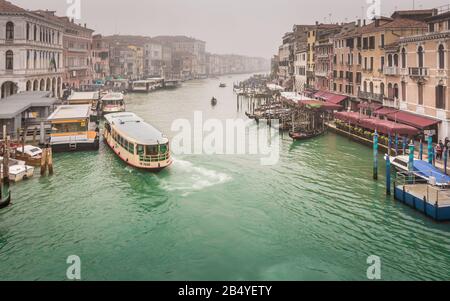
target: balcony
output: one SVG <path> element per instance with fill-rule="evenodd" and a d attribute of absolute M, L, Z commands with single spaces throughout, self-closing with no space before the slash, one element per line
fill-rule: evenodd
<path fill-rule="evenodd" d="M 383 70 L 383 74 L 389 76 L 396 76 L 400 75 L 400 71 L 398 67 L 394 66 L 390 67 L 385 66 Z"/>
<path fill-rule="evenodd" d="M 313 71 L 307 71 L 306 74 L 307 78 L 314 78 L 315 76 L 315 72 Z"/>
<path fill-rule="evenodd" d="M 428 77 L 429 74 L 428 69 L 429 68 L 414 67 L 410 67 L 409 70 L 409 76 L 415 78 L 419 78 Z"/>
<path fill-rule="evenodd" d="M 384 99 L 383 102 L 383 106 L 386 107 L 397 109 L 400 109 L 400 101 L 395 99 Z"/>
<path fill-rule="evenodd" d="M 447 75 L 447 71 L 443 69 L 438 69 L 436 72 L 436 76 L 439 77 L 445 77 L 446 79 Z"/>
<path fill-rule="evenodd" d="M 385 97 L 381 94 L 373 93 L 369 92 L 359 91 L 358 96 L 359 98 L 369 100 L 378 102 L 382 103 L 384 98 Z"/>
<path fill-rule="evenodd" d="M 316 77 L 323 77 L 327 78 L 329 76 L 329 72 L 327 71 L 316 71 L 315 74 Z"/>

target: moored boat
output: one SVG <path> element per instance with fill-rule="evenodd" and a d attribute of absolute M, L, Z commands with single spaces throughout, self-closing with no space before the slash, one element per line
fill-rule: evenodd
<path fill-rule="evenodd" d="M 226 86 L 226 84 L 224 83 L 222 83 L 218 86 L 221 88 L 225 88 Z"/>
<path fill-rule="evenodd" d="M 291 131 L 289 134 L 289 135 L 293 140 L 298 141 L 306 140 L 311 139 L 322 135 L 326 132 L 324 131 L 317 131 L 307 132 Z"/>
<path fill-rule="evenodd" d="M 13 182 L 17 182 L 33 177 L 34 173 L 34 167 L 26 165 L 24 161 L 17 160 L 13 159 L 9 159 L 8 166 L 8 176 L 9 180 Z M 3 171 L 3 163 L 1 163 L 0 166 L 0 178 L 4 178 Z M 4 158 L 0 156 L 0 162 L 3 162 Z"/>
<path fill-rule="evenodd" d="M 124 95 L 121 93 L 108 93 L 102 98 L 101 102 L 102 108 L 102 112 L 104 115 L 112 113 L 124 112 L 125 110 Z"/>
<path fill-rule="evenodd" d="M 117 113 L 109 114 L 105 116 L 106 121 L 104 135 L 104 140 L 121 160 L 133 167 L 140 169 L 151 171 L 159 171 L 171 165 L 172 163 L 170 152 L 169 140 L 158 130 L 133 113 L 127 112 L 122 113 Z"/>
<path fill-rule="evenodd" d="M 50 145 L 54 152 L 76 151 L 99 150 L 99 130 L 97 124 L 91 121 L 91 109 L 89 105 L 64 105 L 57 108 L 48 119 L 52 126 L 52 131 L 50 137 Z"/>
<path fill-rule="evenodd" d="M 29 145 L 23 145 L 25 146 L 20 146 L 15 149 L 15 151 L 14 158 L 23 161 L 28 165 L 35 166 L 40 166 L 42 158 L 42 154 L 43 152 L 41 148 L 35 146 Z"/>

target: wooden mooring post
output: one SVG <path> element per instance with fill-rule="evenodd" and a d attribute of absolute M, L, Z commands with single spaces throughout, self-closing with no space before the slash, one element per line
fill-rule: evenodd
<path fill-rule="evenodd" d="M 51 147 L 49 147 L 47 146 L 43 151 L 42 155 L 41 162 L 40 172 L 41 176 L 45 176 L 48 168 L 48 171 L 49 175 L 53 175 L 54 170 L 53 169 L 53 158 L 52 151 Z"/>
<path fill-rule="evenodd" d="M 373 178 L 374 180 L 378 180 L 378 134 L 376 130 L 375 132 L 373 142 Z"/>
<path fill-rule="evenodd" d="M 2 209 L 10 205 L 11 199 L 11 195 L 9 187 L 9 143 L 6 131 L 6 125 L 3 125 L 3 171 L 2 169 L 3 176 L 0 180 L 0 209 Z"/>

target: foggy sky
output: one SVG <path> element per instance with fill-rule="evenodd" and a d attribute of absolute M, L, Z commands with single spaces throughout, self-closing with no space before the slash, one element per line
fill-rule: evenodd
<path fill-rule="evenodd" d="M 281 42 L 282 35 L 292 29 L 293 24 L 312 24 L 316 21 L 323 22 L 338 22 L 353 21 L 362 17 L 369 5 L 363 0 L 81 0 L 81 19 L 78 23 L 87 23 L 89 27 L 104 35 L 117 34 L 130 34 L 154 36 L 159 35 L 185 35 L 195 37 L 207 42 L 207 51 L 221 54 L 230 53 L 254 56 L 262 56 L 268 58 L 275 54 Z M 69 0 L 8 0 L 13 3 L 27 9 L 43 9 L 56 10 L 59 15 L 65 15 Z M 413 5 L 413 0 L 381 0 L 381 7 L 382 15 L 390 15 L 394 9 L 411 9 Z M 415 0 L 416 8 L 430 8 L 449 4 L 450 0 Z"/>

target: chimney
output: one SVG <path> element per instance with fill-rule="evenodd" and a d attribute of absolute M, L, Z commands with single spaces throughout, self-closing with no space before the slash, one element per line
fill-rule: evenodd
<path fill-rule="evenodd" d="M 316 26 L 319 25 L 319 22 L 317 21 L 315 22 Z"/>
<path fill-rule="evenodd" d="M 357 27 L 361 27 L 361 19 L 358 19 L 357 22 Z"/>
<path fill-rule="evenodd" d="M 364 19 L 363 22 L 363 26 L 366 26 L 366 19 Z"/>
<path fill-rule="evenodd" d="M 85 22 L 84 24 L 84 28 L 87 28 L 87 24 Z"/>
<path fill-rule="evenodd" d="M 74 24 L 74 19 L 73 18 L 70 20 L 72 24 L 73 22 Z"/>
<path fill-rule="evenodd" d="M 379 27 L 380 25 L 380 19 L 376 18 L 375 21 L 375 27 Z"/>

